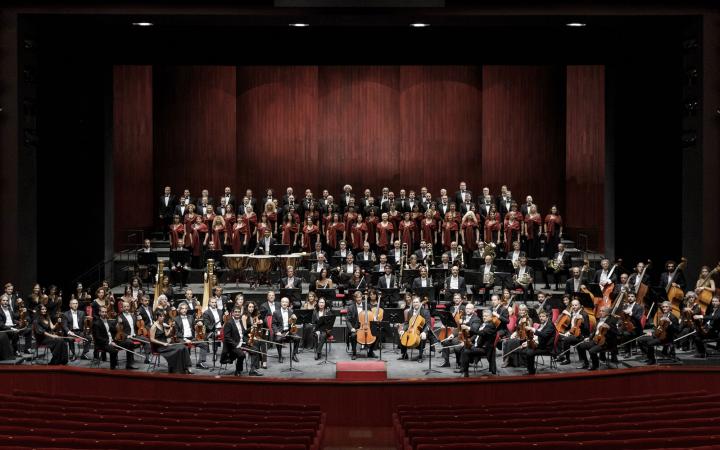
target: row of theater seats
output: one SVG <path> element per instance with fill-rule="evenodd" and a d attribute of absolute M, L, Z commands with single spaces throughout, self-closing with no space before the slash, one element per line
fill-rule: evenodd
<path fill-rule="evenodd" d="M 197 402 L 183 401 L 175 396 L 167 401 L 67 395 L 51 395 L 17 391 L 10 395 L 0 395 L 0 448 L 105 449 L 125 448 L 180 449 L 237 449 L 280 450 L 319 449 L 325 429 L 325 415 L 317 406 L 285 404 L 259 404 L 218 401 Z"/>
<path fill-rule="evenodd" d="M 720 394 L 710 394 L 704 391 L 651 395 L 626 395 L 595 400 L 583 398 L 571 401 L 522 402 L 509 405 L 495 405 L 450 407 L 442 406 L 399 406 L 393 416 L 393 424 L 398 447 L 405 450 L 456 449 L 542 449 L 553 450 L 576 449 L 618 450 L 629 449 L 720 449 Z"/>

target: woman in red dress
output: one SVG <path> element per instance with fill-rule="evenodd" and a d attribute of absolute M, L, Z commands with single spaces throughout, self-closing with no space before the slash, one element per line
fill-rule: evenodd
<path fill-rule="evenodd" d="M 223 217 L 224 218 L 227 229 L 231 229 L 236 220 L 236 215 L 235 217 L 234 209 L 232 204 L 228 204 L 225 209 L 225 213 Z"/>
<path fill-rule="evenodd" d="M 215 249 L 222 249 L 226 241 L 225 236 L 225 231 L 226 229 L 224 220 L 222 216 L 215 216 L 211 225 L 211 232 L 206 235 L 205 239 L 205 243 L 207 246 L 208 241 L 212 241 Z"/>
<path fill-rule="evenodd" d="M 398 211 L 397 212 L 396 206 L 394 202 L 389 202 L 389 209 L 387 213 L 389 222 L 391 222 L 396 230 L 399 230 L 398 226 L 402 219 L 403 219 L 403 215 Z"/>
<path fill-rule="evenodd" d="M 308 208 L 308 209 L 304 211 L 304 223 L 306 222 L 307 218 L 311 218 L 313 224 L 318 224 L 318 230 L 320 229 L 319 225 L 320 215 L 319 211 L 316 210 L 315 205 L 314 203 L 311 203 Z"/>
<path fill-rule="evenodd" d="M 365 219 L 367 230 L 367 239 L 372 249 L 376 247 L 376 243 L 377 233 L 376 229 L 379 222 L 379 218 L 375 214 L 375 210 L 370 208 L 368 215 Z"/>
<path fill-rule="evenodd" d="M 337 250 L 339 241 L 344 240 L 346 235 L 345 230 L 345 224 L 340 220 L 340 216 L 338 213 L 334 213 L 332 217 L 332 221 L 327 224 L 325 236 L 327 245 L 329 249 Z"/>
<path fill-rule="evenodd" d="M 170 249 L 175 250 L 181 248 L 184 241 L 185 233 L 185 227 L 183 223 L 181 223 L 179 215 L 173 215 L 173 222 L 170 226 Z"/>
<path fill-rule="evenodd" d="M 293 212 L 289 211 L 284 218 L 283 225 L 282 223 L 281 243 L 285 245 L 289 245 L 291 252 L 297 246 L 298 230 L 299 228 L 296 219 L 297 214 L 293 214 Z"/>
<path fill-rule="evenodd" d="M 265 235 L 265 230 L 270 230 L 272 235 L 272 229 L 267 216 L 264 212 L 260 217 L 260 221 L 261 222 L 257 223 L 255 234 L 256 238 L 256 242 L 259 242 Z"/>
<path fill-rule="evenodd" d="M 526 253 L 529 258 L 538 258 L 540 255 L 540 235 L 542 231 L 542 217 L 537 211 L 536 205 L 532 205 L 522 223 L 523 233 L 526 237 Z"/>
<path fill-rule="evenodd" d="M 333 216 L 337 211 L 332 205 L 328 205 L 326 214 L 321 214 L 321 230 L 324 236 L 327 236 L 328 228 L 329 224 L 333 222 Z"/>
<path fill-rule="evenodd" d="M 347 208 L 347 212 L 345 212 L 343 216 L 343 220 L 346 226 L 346 230 L 350 230 L 357 218 L 358 214 L 354 206 L 348 206 Z"/>
<path fill-rule="evenodd" d="M 276 236 L 277 234 L 277 209 L 276 204 L 272 201 L 268 201 L 265 205 L 265 214 L 271 230 L 271 235 Z"/>
<path fill-rule="evenodd" d="M 489 211 L 485 221 L 484 228 L 484 241 L 487 243 L 496 243 L 496 245 L 500 245 L 501 241 L 500 231 L 501 229 L 501 224 L 499 219 L 499 215 L 495 206 L 496 205 L 492 205 Z"/>
<path fill-rule="evenodd" d="M 517 211 L 514 210 L 507 213 L 505 218 L 504 229 L 504 235 L 506 254 L 510 252 L 512 247 L 512 242 L 520 239 L 520 235 L 521 227 L 520 222 L 516 218 Z"/>
<path fill-rule="evenodd" d="M 473 210 L 466 212 L 462 219 L 462 225 L 461 223 L 462 231 L 460 240 L 464 251 L 471 253 L 478 249 L 478 242 L 480 238 L 479 225 L 477 217 Z"/>
<path fill-rule="evenodd" d="M 421 239 L 428 243 L 433 249 L 437 243 L 437 223 L 433 216 L 433 212 L 429 209 L 425 212 L 425 216 L 421 223 Z"/>
<path fill-rule="evenodd" d="M 304 251 L 309 253 L 315 250 L 315 244 L 320 242 L 320 230 L 318 226 L 314 224 L 312 216 L 307 216 L 305 223 L 302 229 L 301 246 Z"/>
<path fill-rule="evenodd" d="M 393 223 L 389 222 L 387 213 L 383 213 L 381 216 L 382 220 L 377 224 L 376 231 L 376 238 L 377 246 L 378 250 L 383 253 L 387 253 L 389 246 L 394 240 L 394 228 Z"/>
<path fill-rule="evenodd" d="M 545 247 L 546 255 L 551 258 L 554 256 L 556 249 L 562 238 L 563 223 L 562 218 L 559 214 L 556 205 L 552 205 L 550 212 L 545 218 L 544 231 L 546 235 L 546 245 Z"/>
<path fill-rule="evenodd" d="M 238 254 L 244 254 L 247 250 L 250 235 L 249 228 L 247 221 L 245 217 L 241 217 L 240 219 L 233 224 L 232 229 L 231 244 L 232 242 L 233 253 Z"/>
<path fill-rule="evenodd" d="M 357 252 L 362 251 L 363 244 L 368 238 L 367 224 L 364 221 L 362 215 L 358 214 L 355 214 L 355 220 L 351 223 L 350 234 L 350 242 L 352 249 Z"/>
<path fill-rule="evenodd" d="M 195 204 L 188 204 L 187 211 L 183 219 L 184 227 L 186 231 L 195 223 L 197 215 L 195 211 Z M 186 246 L 190 246 L 189 242 L 186 242 Z"/>
<path fill-rule="evenodd" d="M 442 242 L 444 251 L 449 251 L 451 248 L 451 242 L 458 242 L 458 237 L 460 226 L 460 217 L 456 210 L 454 203 L 451 203 L 448 211 L 445 216 L 442 227 L 443 229 Z"/>
<path fill-rule="evenodd" d="M 416 226 L 415 222 L 411 218 L 411 212 L 405 212 L 403 219 L 398 225 L 398 237 L 403 244 L 407 244 L 407 248 L 409 252 L 413 252 L 413 246 L 415 242 Z"/>
<path fill-rule="evenodd" d="M 238 220 L 244 220 L 247 226 L 247 228 L 250 238 L 250 246 L 254 245 L 255 241 L 254 242 L 255 227 L 257 223 L 257 216 L 253 209 L 252 205 L 248 205 L 244 207 L 244 213 L 242 216 L 238 215 Z"/>
<path fill-rule="evenodd" d="M 213 219 L 214 221 L 216 215 L 215 214 L 214 209 L 212 205 L 208 205 L 206 212 L 207 213 L 203 216 L 203 220 L 209 229 L 212 227 Z"/>
<path fill-rule="evenodd" d="M 202 251 L 202 248 L 208 229 L 207 225 L 203 221 L 202 215 L 195 215 L 195 222 L 190 226 L 189 233 L 189 244 L 192 257 L 192 266 L 199 269 L 199 262 Z"/>

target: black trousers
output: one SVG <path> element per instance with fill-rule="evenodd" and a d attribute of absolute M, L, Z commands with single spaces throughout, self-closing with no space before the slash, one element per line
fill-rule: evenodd
<path fill-rule="evenodd" d="M 647 335 L 639 338 L 637 342 L 641 350 L 646 354 L 648 359 L 651 363 L 655 363 L 656 360 L 655 355 L 655 346 L 663 344 L 663 342 L 657 338 L 651 335 Z"/>
<path fill-rule="evenodd" d="M 718 335 L 715 331 L 711 331 L 705 335 L 694 334 L 692 337 L 695 343 L 698 353 L 704 355 L 706 352 L 706 348 L 704 340 L 708 339 L 717 339 Z"/>
<path fill-rule="evenodd" d="M 352 349 L 352 354 L 356 356 L 357 350 L 357 333 L 355 332 L 351 332 L 348 336 L 349 341 Z M 373 343 L 368 345 L 368 351 L 369 353 L 374 351 L 377 346 L 378 342 L 377 338 Z"/>
<path fill-rule="evenodd" d="M 597 368 L 599 365 L 599 358 L 598 354 L 601 352 L 606 351 L 606 347 L 595 344 L 596 343 L 591 340 L 580 342 L 576 348 L 580 360 L 584 363 L 588 363 L 588 355 L 589 353 L 593 368 Z"/>
<path fill-rule="evenodd" d="M 88 340 L 83 341 L 80 343 L 76 343 L 73 339 L 69 344 L 70 351 L 74 357 L 77 355 L 76 350 L 76 346 L 82 346 L 82 351 L 81 355 L 84 355 L 88 353 L 90 345 L 90 341 Z M 80 336 L 86 337 L 85 336 L 82 329 L 74 329 L 70 331 Z"/>
<path fill-rule="evenodd" d="M 519 351 L 525 354 L 526 362 L 526 367 L 530 375 L 536 373 L 535 362 L 535 357 L 541 355 L 548 355 L 551 353 L 545 349 L 538 348 L 534 349 L 528 347 Z"/>
<path fill-rule="evenodd" d="M 300 337 L 295 335 L 291 334 L 284 335 L 276 334 L 274 340 L 278 343 L 289 343 L 290 352 L 291 356 L 295 356 L 298 351 Z M 283 347 L 279 345 L 275 347 L 277 347 L 278 357 L 282 359 L 282 351 Z"/>
<path fill-rule="evenodd" d="M 317 355 L 321 355 L 327 342 L 327 336 L 326 332 L 322 331 L 317 331 L 313 333 L 315 340 L 315 350 Z"/>
<path fill-rule="evenodd" d="M 496 373 L 494 351 L 487 352 L 484 348 L 474 347 L 469 348 L 462 348 L 461 352 L 460 361 L 461 368 L 464 373 L 469 373 L 469 368 L 470 362 L 475 360 L 477 358 L 481 358 L 485 357 L 488 361 L 491 373 Z"/>
<path fill-rule="evenodd" d="M 566 336 L 560 336 L 561 342 L 561 353 L 566 352 L 560 357 L 565 360 L 570 361 L 570 351 L 568 351 L 571 347 L 578 344 L 584 340 L 584 336 L 577 337 L 573 335 Z"/>

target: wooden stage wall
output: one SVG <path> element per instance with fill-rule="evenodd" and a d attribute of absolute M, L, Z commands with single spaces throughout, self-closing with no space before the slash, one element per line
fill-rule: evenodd
<path fill-rule="evenodd" d="M 251 187 L 259 198 L 268 186 L 283 192 L 288 185 L 299 191 L 309 186 L 318 196 L 323 187 L 337 194 L 344 183 L 350 183 L 358 194 L 367 186 L 377 193 L 381 187 L 417 189 L 426 185 L 435 197 L 442 186 L 452 195 L 463 179 L 476 196 L 487 185 L 495 195 L 502 184 L 508 184 L 519 201 L 531 193 L 543 213 L 556 203 L 570 228 L 596 227 L 604 221 L 603 199 L 604 127 L 604 66 L 446 66 L 116 66 L 114 72 L 113 138 L 116 245 L 127 228 L 151 228 L 155 223 L 157 197 L 165 185 L 171 185 L 176 193 L 188 187 L 195 196 L 205 187 L 216 197 L 227 184 L 237 193 Z"/>

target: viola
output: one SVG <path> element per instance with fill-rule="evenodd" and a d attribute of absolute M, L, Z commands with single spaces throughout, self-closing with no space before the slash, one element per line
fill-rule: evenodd
<path fill-rule="evenodd" d="M 201 341 L 205 340 L 206 336 L 206 329 L 204 323 L 200 320 L 201 321 L 196 321 L 194 328 L 195 328 L 195 339 Z"/>
<path fill-rule="evenodd" d="M 595 336 L 593 338 L 593 342 L 597 345 L 603 346 L 606 343 L 607 333 L 609 329 L 609 325 L 604 322 L 602 324 L 598 325 Z"/>
<path fill-rule="evenodd" d="M 141 316 L 137 316 L 136 329 L 136 335 L 142 337 L 148 337 L 149 333 L 145 326 L 145 323 Z"/>

